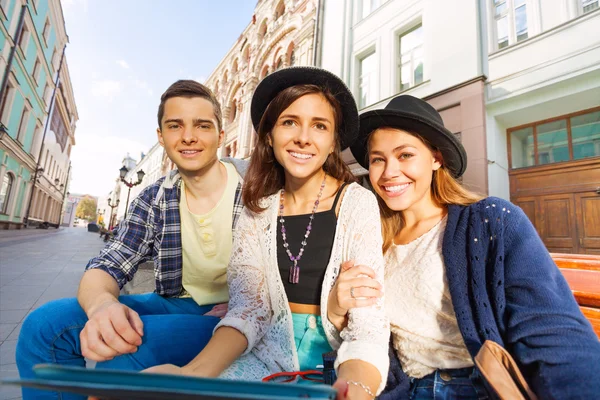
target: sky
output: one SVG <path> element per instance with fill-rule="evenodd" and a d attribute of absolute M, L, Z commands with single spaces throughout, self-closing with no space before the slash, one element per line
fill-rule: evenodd
<path fill-rule="evenodd" d="M 251 20 L 256 0 L 62 0 L 62 4 L 69 41 L 66 52 L 79 118 L 75 132 L 75 144 L 71 154 L 72 168 L 71 193 L 105 196 L 112 190 L 124 157 L 128 153 L 138 161 L 142 152 L 147 152 L 156 143 L 157 111 L 161 95 L 171 83 L 179 79 L 194 79 L 203 83 L 237 40 Z"/>

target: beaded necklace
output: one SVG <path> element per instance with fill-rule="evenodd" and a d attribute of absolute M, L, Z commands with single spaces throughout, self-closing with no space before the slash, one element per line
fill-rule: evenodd
<path fill-rule="evenodd" d="M 303 240 L 301 243 L 301 247 L 297 256 L 293 256 L 289 248 L 289 245 L 287 241 L 286 230 L 284 224 L 284 219 L 283 215 L 284 207 L 284 189 L 281 190 L 279 213 L 281 228 L 281 232 L 283 241 L 283 245 L 290 260 L 293 264 L 290 266 L 289 277 L 289 282 L 296 285 L 299 281 L 299 274 L 300 270 L 298 263 L 304 253 L 304 249 L 307 243 L 307 240 L 312 228 L 312 222 L 319 204 L 319 201 L 324 189 L 327 175 L 326 174 L 321 185 L 319 193 L 315 202 Z"/>

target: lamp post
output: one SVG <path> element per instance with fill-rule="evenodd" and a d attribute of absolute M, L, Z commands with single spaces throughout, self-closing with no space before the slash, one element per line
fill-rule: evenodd
<path fill-rule="evenodd" d="M 114 208 L 118 206 L 120 201 L 118 198 L 116 201 L 116 203 L 112 204 L 110 197 L 108 200 L 108 205 L 111 209 L 110 217 L 108 225 L 108 228 L 110 231 L 113 226 L 113 214 Z"/>
<path fill-rule="evenodd" d="M 128 188 L 128 192 L 125 210 L 124 218 L 126 217 L 127 213 L 128 206 L 131 188 L 134 186 L 139 185 L 142 181 L 145 174 L 143 170 L 138 170 L 137 175 L 138 179 L 137 182 L 129 182 L 125 180 L 125 176 L 126 176 L 129 170 L 124 166 L 120 169 L 120 179 Z"/>

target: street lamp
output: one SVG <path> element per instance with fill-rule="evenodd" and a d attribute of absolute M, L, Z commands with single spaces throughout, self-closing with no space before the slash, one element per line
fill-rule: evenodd
<path fill-rule="evenodd" d="M 125 176 L 126 176 L 129 170 L 124 166 L 119 170 L 120 172 L 120 179 L 128 188 L 128 192 L 125 210 L 124 218 L 126 217 L 130 195 L 131 188 L 134 186 L 139 185 L 142 181 L 145 174 L 143 170 L 138 170 L 137 175 L 138 179 L 137 182 L 132 182 L 134 181 L 129 182 L 125 180 Z"/>
<path fill-rule="evenodd" d="M 113 226 L 113 212 L 114 208 L 118 206 L 120 201 L 121 200 L 117 199 L 115 204 L 112 203 L 110 197 L 108 200 L 108 205 L 111 209 L 111 211 L 108 227 L 110 231 Z"/>

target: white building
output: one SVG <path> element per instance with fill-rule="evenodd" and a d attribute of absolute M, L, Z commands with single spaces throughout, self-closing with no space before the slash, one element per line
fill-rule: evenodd
<path fill-rule="evenodd" d="M 600 11 L 599 0 L 497 0 L 488 2 L 482 23 L 489 27 L 487 45 L 489 50 L 486 75 L 487 151 L 491 162 L 488 168 L 490 194 L 510 199 L 523 208 L 534 224 L 549 249 L 556 252 L 600 254 L 600 233 L 598 219 L 600 212 Z"/>
<path fill-rule="evenodd" d="M 329 0 L 325 2 L 320 53 L 322 67 L 339 75 L 348 85 L 354 94 L 361 112 L 376 108 L 382 108 L 399 93 L 408 94 L 425 99 L 441 113 L 447 127 L 461 138 L 469 157 L 469 164 L 463 182 L 473 189 L 482 192 L 487 192 L 487 161 L 485 151 L 484 76 L 483 54 L 485 50 L 480 24 L 480 9 L 476 0 L 455 2 L 390 0 L 386 1 L 369 0 Z M 366 173 L 353 160 L 349 152 L 346 159 L 356 174 Z"/>
<path fill-rule="evenodd" d="M 361 111 L 384 107 L 390 99 L 400 93 L 414 95 L 427 101 L 439 111 L 447 127 L 459 136 L 467 151 L 469 162 L 463 181 L 468 187 L 481 193 L 509 199 L 522 207 L 533 222 L 550 251 L 600 254 L 600 232 L 597 221 L 600 213 L 600 0 L 467 0 L 456 2 L 445 2 L 430 0 L 326 0 L 324 8 L 321 56 L 323 67 L 336 73 L 346 81 L 355 95 Z"/>
<path fill-rule="evenodd" d="M 125 214 L 126 207 L 140 194 L 142 190 L 153 183 L 164 175 L 163 166 L 164 150 L 162 146 L 157 142 L 150 150 L 147 154 L 142 153 L 140 161 L 138 163 L 128 155 L 123 161 L 123 165 L 129 169 L 124 179 L 130 183 L 134 183 L 138 181 L 138 172 L 143 170 L 144 176 L 140 184 L 131 187 L 131 191 L 122 181 L 118 180 L 114 191 L 114 202 L 119 199 L 119 205 L 115 209 L 116 221 L 122 220 Z"/>

